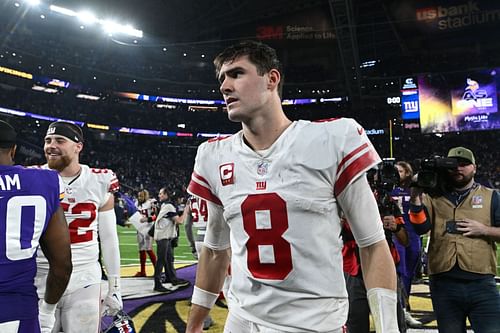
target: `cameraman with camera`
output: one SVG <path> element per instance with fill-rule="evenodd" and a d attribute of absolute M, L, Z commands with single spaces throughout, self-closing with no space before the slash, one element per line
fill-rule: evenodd
<path fill-rule="evenodd" d="M 408 246 L 408 234 L 404 226 L 404 220 L 400 209 L 396 202 L 393 201 L 390 195 L 391 192 L 399 181 L 399 176 L 392 160 L 384 160 L 381 164 L 367 172 L 367 178 L 373 193 L 376 199 L 383 226 L 386 239 L 395 265 L 397 266 L 400 260 L 399 255 L 394 243 L 393 238 L 398 240 L 398 242 L 404 246 Z M 348 319 L 346 324 L 348 333 L 370 333 L 370 323 L 369 318 L 370 310 L 367 297 L 367 292 L 361 269 L 359 252 L 359 248 L 354 239 L 351 229 L 347 220 L 343 218 L 341 234 L 344 243 L 342 251 L 343 258 L 344 272 L 349 299 L 349 306 Z M 397 297 L 397 313 L 398 331 L 402 333 L 406 332 L 407 328 L 404 313 L 401 291 L 403 287 L 398 278 Z"/>
<path fill-rule="evenodd" d="M 442 189 L 422 188 L 425 182 L 416 177 L 417 186 L 412 189 L 410 204 L 410 220 L 419 234 L 430 232 L 430 244 L 428 254 L 431 298 L 437 319 L 439 332 L 450 333 L 466 332 L 466 318 L 470 321 L 473 330 L 477 333 L 486 333 L 500 332 L 500 295 L 496 287 L 495 279 L 497 263 L 495 242 L 500 240 L 500 197 L 499 192 L 483 186 L 475 182 L 476 164 L 472 151 L 463 147 L 456 147 L 449 150 L 448 159 L 456 159 L 456 166 L 435 171 L 440 179 L 437 183 L 443 184 Z M 436 163 L 437 166 L 445 163 Z"/>

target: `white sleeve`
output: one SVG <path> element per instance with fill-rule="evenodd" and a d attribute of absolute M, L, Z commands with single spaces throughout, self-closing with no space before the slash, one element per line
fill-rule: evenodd
<path fill-rule="evenodd" d="M 223 216 L 223 208 L 220 206 L 209 201 L 207 201 L 208 211 L 208 217 L 207 228 L 204 241 L 204 245 L 209 248 L 215 250 L 222 250 L 226 249 L 230 247 L 230 229 Z"/>
<path fill-rule="evenodd" d="M 120 276 L 120 260 L 119 243 L 116 228 L 116 217 L 113 209 L 109 210 L 98 212 L 98 222 L 100 245 L 103 259 L 108 275 Z"/>
<path fill-rule="evenodd" d="M 345 189 L 338 198 L 339 203 L 350 226 L 356 242 L 360 248 L 366 247 L 385 239 L 385 235 L 378 208 L 375 198 L 366 178 L 366 176 L 361 176 L 348 186 Z"/>

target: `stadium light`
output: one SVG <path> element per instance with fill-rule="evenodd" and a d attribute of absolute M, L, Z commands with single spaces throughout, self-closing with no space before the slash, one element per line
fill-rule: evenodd
<path fill-rule="evenodd" d="M 78 19 L 83 23 L 88 24 L 93 24 L 97 22 L 98 20 L 96 16 L 92 13 L 88 11 L 80 11 L 82 12 L 78 12 L 77 15 Z"/>
<path fill-rule="evenodd" d="M 65 8 L 53 5 L 50 5 L 50 10 L 64 15 L 71 16 L 77 16 L 77 14 L 75 11 Z"/>
<path fill-rule="evenodd" d="M 143 32 L 140 30 L 136 29 L 132 26 L 129 24 L 128 24 L 124 26 L 123 32 L 129 35 L 134 37 L 141 38 L 143 37 Z"/>
<path fill-rule="evenodd" d="M 100 97 L 98 96 L 87 94 L 80 93 L 76 95 L 76 98 L 91 100 L 95 101 L 100 99 Z"/>
<path fill-rule="evenodd" d="M 122 25 L 110 20 L 101 20 L 100 22 L 105 32 L 112 35 L 113 34 L 117 33 L 122 34 L 126 34 L 134 37 L 141 38 L 143 37 L 143 33 L 141 30 L 135 29 L 132 25 L 128 24 L 126 25 Z"/>
<path fill-rule="evenodd" d="M 85 10 L 78 12 L 74 11 L 70 9 L 54 5 L 50 5 L 50 10 L 54 12 L 68 16 L 76 17 L 84 24 L 93 24 L 98 22 L 102 27 L 105 32 L 109 35 L 118 34 L 125 34 L 134 37 L 139 38 L 143 38 L 143 31 L 136 29 L 130 24 L 123 25 L 116 22 L 112 20 L 105 20 L 97 18 L 94 14 L 89 11 Z M 40 2 L 40 0 L 25 0 L 32 2 Z M 79 28 L 83 29 L 85 28 L 82 24 Z"/>
<path fill-rule="evenodd" d="M 40 4 L 40 0 L 26 0 L 27 3 L 31 6 L 38 6 Z"/>
<path fill-rule="evenodd" d="M 105 32 L 109 34 L 112 34 L 120 31 L 120 25 L 117 23 L 113 21 L 107 20 L 103 21 L 101 21 L 101 24 Z"/>

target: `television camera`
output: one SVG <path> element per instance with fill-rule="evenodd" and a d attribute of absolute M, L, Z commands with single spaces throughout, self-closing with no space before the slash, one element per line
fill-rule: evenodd
<path fill-rule="evenodd" d="M 396 206 L 398 205 L 391 200 L 391 193 L 394 188 L 399 185 L 400 177 L 393 158 L 384 158 L 382 162 L 374 168 L 370 169 L 367 173 L 368 181 L 375 195 L 381 216 L 394 215 L 400 214 L 400 209 Z"/>
<path fill-rule="evenodd" d="M 420 170 L 416 176 L 416 181 L 410 185 L 421 188 L 423 192 L 428 194 L 432 197 L 440 196 L 446 191 L 447 181 L 447 171 L 455 169 L 457 166 L 457 160 L 454 158 L 448 158 L 436 156 L 431 158 L 421 160 L 420 163 L 415 163 L 415 165 L 420 165 Z"/>

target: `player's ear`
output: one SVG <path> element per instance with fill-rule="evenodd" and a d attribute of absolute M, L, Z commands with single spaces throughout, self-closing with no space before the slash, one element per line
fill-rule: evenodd
<path fill-rule="evenodd" d="M 83 147 L 83 143 L 79 142 L 76 144 L 76 153 L 80 153 L 82 151 Z"/>
<path fill-rule="evenodd" d="M 268 73 L 268 89 L 274 89 L 278 86 L 281 79 L 281 75 L 279 71 L 276 69 L 271 69 Z"/>
<path fill-rule="evenodd" d="M 14 160 L 15 152 L 16 154 L 17 145 L 14 145 L 10 150 L 10 155 L 12 160 Z"/>

